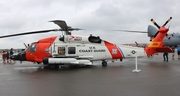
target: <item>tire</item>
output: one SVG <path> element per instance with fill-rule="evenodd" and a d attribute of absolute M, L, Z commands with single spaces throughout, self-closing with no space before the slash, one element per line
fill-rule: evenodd
<path fill-rule="evenodd" d="M 103 67 L 106 67 L 107 66 L 107 62 L 103 61 L 102 64 Z"/>
<path fill-rule="evenodd" d="M 59 67 L 59 65 L 54 64 L 50 64 L 47 66 L 51 69 L 58 69 Z"/>

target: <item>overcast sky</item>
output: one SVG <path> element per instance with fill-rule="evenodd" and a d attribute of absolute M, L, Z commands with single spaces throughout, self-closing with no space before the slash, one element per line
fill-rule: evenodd
<path fill-rule="evenodd" d="M 147 26 L 151 24 L 150 19 L 152 18 L 160 25 L 164 24 L 164 23 L 170 16 L 174 17 L 168 27 L 171 24 L 169 33 L 178 32 L 180 31 L 180 15 L 179 8 L 180 4 L 179 0 L 0 0 L 0 36 L 6 35 L 25 32 L 32 31 L 48 29 L 58 29 L 59 27 L 51 22 L 47 21 L 56 20 L 65 20 L 68 26 L 77 28 L 86 29 L 86 30 L 72 32 L 73 35 L 83 35 L 87 36 L 91 34 L 111 42 L 120 44 L 127 43 L 133 43 L 136 41 L 140 43 L 149 42 L 149 37 L 148 39 L 147 34 L 137 33 L 116 32 L 111 30 L 125 29 L 128 30 L 138 30 L 147 31 Z M 62 32 L 49 32 L 51 33 L 36 34 L 32 35 L 20 36 L 4 38 L 0 39 L 0 49 L 5 48 L 24 48 L 23 43 L 29 43 L 37 41 L 42 38 L 52 36 L 60 35 Z"/>

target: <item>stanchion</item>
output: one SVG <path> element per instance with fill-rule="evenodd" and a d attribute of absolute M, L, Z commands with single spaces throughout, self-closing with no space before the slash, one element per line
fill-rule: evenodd
<path fill-rule="evenodd" d="M 134 72 L 140 72 L 142 70 L 138 69 L 137 58 L 137 54 L 135 57 L 135 69 L 131 71 Z"/>

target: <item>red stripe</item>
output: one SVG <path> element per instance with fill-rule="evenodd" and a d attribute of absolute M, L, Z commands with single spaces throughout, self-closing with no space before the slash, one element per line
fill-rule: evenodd
<path fill-rule="evenodd" d="M 104 40 L 105 45 L 109 51 L 112 57 L 112 59 L 122 59 L 123 58 L 122 54 L 118 48 L 116 48 L 118 47 L 113 44 L 109 42 L 105 41 Z"/>

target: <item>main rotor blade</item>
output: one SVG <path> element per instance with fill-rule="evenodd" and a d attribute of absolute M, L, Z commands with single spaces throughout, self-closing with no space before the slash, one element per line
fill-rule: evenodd
<path fill-rule="evenodd" d="M 77 31 L 82 29 L 77 28 L 73 28 L 69 26 L 67 26 L 66 22 L 62 20 L 53 20 L 48 22 L 53 22 L 53 23 L 58 25 L 61 29 L 63 32 L 64 30 L 66 35 L 70 35 L 72 33 L 68 31 L 72 31 L 76 30 Z"/>
<path fill-rule="evenodd" d="M 50 29 L 52 30 L 47 30 L 35 31 L 22 33 L 14 34 L 2 36 L 0 36 L 0 38 L 3 38 L 10 37 L 23 35 L 34 34 L 41 33 L 45 33 L 53 31 L 61 31 L 61 29 Z"/>
<path fill-rule="evenodd" d="M 112 30 L 115 31 L 122 31 L 127 32 L 140 33 L 147 33 L 147 31 L 138 31 L 126 30 Z"/>
<path fill-rule="evenodd" d="M 48 22 L 53 22 L 59 26 L 60 28 L 64 30 L 68 28 L 68 27 L 65 21 L 61 20 L 53 20 Z"/>

